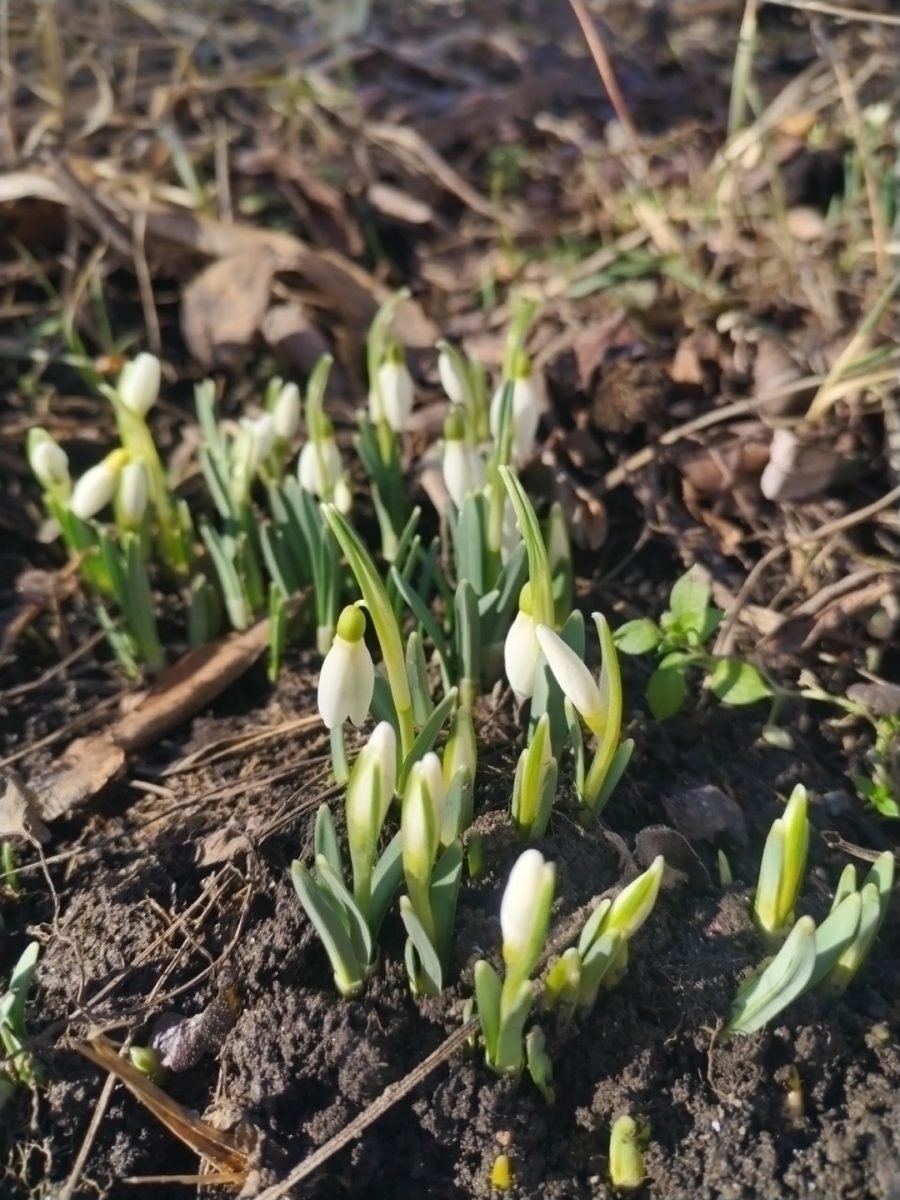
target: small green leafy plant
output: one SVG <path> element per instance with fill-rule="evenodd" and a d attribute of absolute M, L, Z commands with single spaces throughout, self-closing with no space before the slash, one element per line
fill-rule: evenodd
<path fill-rule="evenodd" d="M 625 623 L 615 632 L 614 639 L 619 651 L 628 655 L 655 654 L 659 663 L 647 683 L 646 698 L 653 715 L 660 720 L 674 716 L 683 707 L 687 694 L 687 676 L 690 671 L 699 670 L 706 675 L 709 689 L 723 704 L 741 706 L 772 698 L 772 685 L 755 666 L 738 658 L 714 656 L 707 648 L 723 617 L 723 612 L 712 605 L 710 587 L 695 567 L 677 581 L 671 590 L 668 608 L 656 622 L 646 617 Z"/>

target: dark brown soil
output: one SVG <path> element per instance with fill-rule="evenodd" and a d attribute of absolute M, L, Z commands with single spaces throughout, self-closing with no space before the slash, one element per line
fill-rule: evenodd
<path fill-rule="evenodd" d="M 816 737 L 797 755 L 755 746 L 756 723 L 712 708 L 661 727 L 636 722 L 640 752 L 606 814 L 611 830 L 583 827 L 571 805 L 563 802 L 540 849 L 559 866 L 558 922 L 636 869 L 632 846 L 644 861 L 661 847 L 678 870 L 637 941 L 625 981 L 587 1017 L 567 1023 L 545 1014 L 542 1020 L 554 1063 L 556 1100 L 549 1108 L 529 1082 L 496 1079 L 474 1050 L 459 1054 L 327 1166 L 304 1193 L 324 1196 L 488 1196 L 490 1165 L 501 1150 L 513 1159 L 517 1195 L 559 1197 L 607 1196 L 606 1157 L 611 1120 L 625 1110 L 649 1122 L 647 1197 L 895 1196 L 900 1164 L 900 1057 L 891 1031 L 896 1020 L 896 915 L 883 929 L 877 953 L 842 1004 L 802 1000 L 769 1032 L 723 1046 L 713 1042 L 740 975 L 764 953 L 747 917 L 747 900 L 762 837 L 777 808 L 774 797 L 803 777 L 822 796 L 834 784 Z M 55 1039 L 61 1017 L 73 1032 L 108 1023 L 145 1036 L 150 1015 L 161 1010 L 199 1011 L 211 999 L 226 966 L 237 981 L 243 1009 L 218 1051 L 166 1083 L 176 1101 L 246 1123 L 261 1135 L 260 1160 L 277 1175 L 341 1129 L 391 1082 L 399 1080 L 459 1024 L 476 957 L 497 954 L 499 890 L 519 849 L 501 812 L 508 802 L 510 759 L 500 740 L 482 770 L 477 801 L 492 874 L 463 891 L 450 987 L 439 1000 L 414 1003 L 406 988 L 399 921 L 388 920 L 382 966 L 361 1001 L 338 1000 L 324 958 L 288 882 L 289 861 L 307 849 L 322 776 L 305 747 L 277 741 L 265 751 L 264 772 L 304 759 L 281 783 L 251 791 L 264 762 L 223 762 L 168 781 L 179 796 L 213 795 L 187 808 L 120 787 L 76 839 L 74 854 L 50 866 L 60 912 L 56 922 L 40 875 L 28 875 L 25 894 L 7 914 L 6 963 L 22 947 L 26 923 L 46 943 L 31 1019 L 49 1082 L 33 1101 L 25 1095 L 7 1111 L 4 1132 L 9 1168 L 4 1195 L 17 1196 L 66 1178 L 103 1087 L 99 1072 Z M 195 1171 L 191 1157 L 122 1088 L 113 1092 L 82 1179 L 114 1197 L 134 1194 L 123 1178 Z M 663 799 L 701 784 L 714 784 L 738 799 L 749 829 L 717 841 L 729 853 L 739 884 L 723 892 L 716 882 L 713 847 L 697 841 L 692 848 L 664 828 Z M 157 766 L 223 737 L 273 723 L 309 702 L 309 692 L 294 668 L 270 701 L 235 718 L 226 712 L 196 721 L 190 738 L 158 759 Z M 816 838 L 809 886 L 811 910 L 821 912 L 842 864 Z M 853 806 L 841 830 L 851 841 L 871 835 L 870 822 Z M 789 1112 L 787 1083 L 795 1068 L 803 1086 L 802 1112 Z M 817 829 L 835 826 L 831 796 L 814 809 Z M 216 800 L 214 790 L 244 779 L 248 787 Z M 147 1185 L 140 1194 L 169 1195 L 168 1187 Z M 174 919 L 197 901 L 184 925 Z"/>

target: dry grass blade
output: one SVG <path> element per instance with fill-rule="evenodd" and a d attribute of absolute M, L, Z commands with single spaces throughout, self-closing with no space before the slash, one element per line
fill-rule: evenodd
<path fill-rule="evenodd" d="M 836 17 L 842 20 L 866 22 L 900 27 L 900 15 L 881 13 L 866 9 L 853 8 L 831 3 L 826 0 L 766 0 L 770 5 Z"/>
<path fill-rule="evenodd" d="M 806 416 L 809 421 L 819 420 L 826 414 L 836 401 L 835 388 L 842 381 L 856 359 L 868 348 L 869 338 L 884 314 L 889 304 L 900 288 L 900 271 L 882 292 L 858 329 L 839 356 L 811 402 Z"/>
<path fill-rule="evenodd" d="M 222 1132 L 192 1114 L 172 1099 L 160 1088 L 151 1082 L 128 1061 L 120 1056 L 116 1045 L 102 1035 L 87 1040 L 73 1043 L 73 1048 L 94 1064 L 116 1076 L 132 1093 L 165 1127 L 194 1152 L 218 1171 L 229 1174 L 228 1182 L 242 1185 L 250 1168 L 249 1157 L 228 1134 Z"/>

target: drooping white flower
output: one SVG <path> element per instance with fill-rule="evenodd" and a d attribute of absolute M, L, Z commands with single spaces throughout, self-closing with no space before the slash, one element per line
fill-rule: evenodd
<path fill-rule="evenodd" d="M 352 491 L 349 480 L 346 473 L 340 475 L 334 487 L 333 498 L 333 502 L 338 512 L 344 515 L 348 514 L 352 507 L 353 498 Z"/>
<path fill-rule="evenodd" d="M 561 690 L 590 727 L 603 715 L 603 698 L 599 687 L 591 672 L 582 660 L 560 636 L 547 626 L 537 625 L 536 637 L 541 650 Z"/>
<path fill-rule="evenodd" d="M 125 465 L 121 473 L 117 497 L 119 517 L 126 527 L 134 528 L 139 525 L 143 518 L 148 501 L 149 489 L 147 472 L 142 462 L 134 460 Z"/>
<path fill-rule="evenodd" d="M 402 355 L 402 350 L 395 346 L 378 369 L 377 387 L 373 387 L 369 396 L 370 419 L 376 424 L 383 418 L 394 431 L 400 433 L 404 432 L 408 425 L 414 401 L 414 388 L 413 381 Z"/>
<path fill-rule="evenodd" d="M 368 713 L 374 689 L 374 665 L 364 639 L 366 619 L 361 609 L 355 606 L 347 606 L 339 617 L 332 645 L 323 662 L 319 678 L 317 699 L 320 716 L 328 729 L 336 728 L 349 718 L 356 727 L 362 725 Z"/>
<path fill-rule="evenodd" d="M 244 418 L 241 423 L 248 432 L 253 441 L 254 455 L 257 466 L 270 456 L 273 450 L 276 437 L 273 416 L 269 413 L 263 413 L 254 418 Z"/>
<path fill-rule="evenodd" d="M 455 405 L 463 404 L 465 399 L 465 388 L 459 372 L 457 360 L 445 349 L 441 349 L 439 354 L 437 363 L 439 379 L 442 387 L 449 400 Z"/>
<path fill-rule="evenodd" d="M 524 373 L 517 374 L 513 382 L 512 405 L 512 450 L 514 461 L 521 462 L 527 459 L 533 451 L 540 417 L 540 409 L 538 395 L 530 369 L 530 364 L 525 363 L 521 369 Z M 501 383 L 493 395 L 490 410 L 490 432 L 495 441 L 499 438 L 502 406 L 505 384 Z"/>
<path fill-rule="evenodd" d="M 298 479 L 303 490 L 324 499 L 330 499 L 343 475 L 343 466 L 340 451 L 333 436 L 329 435 L 316 440 L 309 440 L 302 447 L 298 462 Z"/>
<path fill-rule="evenodd" d="M 89 520 L 104 508 L 112 501 L 126 456 L 121 449 L 113 452 L 79 478 L 75 485 L 69 503 L 70 509 L 74 515 L 83 520 Z"/>
<path fill-rule="evenodd" d="M 279 392 L 272 409 L 272 415 L 275 437 L 283 442 L 290 442 L 295 436 L 299 429 L 301 416 L 301 402 L 299 389 L 295 383 L 289 382 L 284 385 Z"/>
<path fill-rule="evenodd" d="M 119 378 L 118 387 L 119 396 L 125 407 L 139 416 L 144 418 L 158 398 L 161 382 L 161 368 L 159 359 L 153 354 L 142 352 L 133 360 L 125 364 Z"/>
<path fill-rule="evenodd" d="M 530 698 L 534 691 L 535 675 L 540 655 L 540 646 L 537 639 L 535 622 L 531 614 L 531 584 L 525 583 L 520 594 L 519 610 L 509 629 L 504 645 L 504 661 L 507 678 L 519 701 Z"/>
<path fill-rule="evenodd" d="M 444 482 L 450 496 L 457 508 L 461 507 L 467 495 L 481 490 L 485 486 L 486 476 L 485 464 L 477 449 L 466 442 L 464 437 L 463 422 L 458 412 L 451 411 L 445 423 L 444 432 L 444 447 L 442 463 Z"/>
<path fill-rule="evenodd" d="M 31 470 L 42 487 L 48 491 L 54 488 L 67 486 L 70 481 L 67 454 L 46 430 L 36 428 L 29 432 L 26 451 Z"/>
<path fill-rule="evenodd" d="M 546 863 L 541 853 L 533 848 L 523 852 L 514 864 L 501 902 L 500 919 L 503 943 L 502 949 L 504 961 L 522 975 L 528 975 L 540 956 L 546 938 L 555 883 L 555 869 L 552 863 Z"/>

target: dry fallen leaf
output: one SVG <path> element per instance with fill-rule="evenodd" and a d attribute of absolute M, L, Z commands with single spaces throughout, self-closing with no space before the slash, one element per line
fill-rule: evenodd
<path fill-rule="evenodd" d="M 149 745 L 204 707 L 250 667 L 264 651 L 268 640 L 268 620 L 262 620 L 245 632 L 191 651 L 161 675 L 151 688 L 134 698 L 133 707 L 106 732 L 77 740 L 69 748 L 59 765 L 33 781 L 32 786 L 44 820 L 53 820 L 77 808 L 95 795 L 122 771 L 130 754 Z"/>
<path fill-rule="evenodd" d="M 203 270 L 184 290 L 181 317 L 182 332 L 191 354 L 204 369 L 236 365 L 260 329 L 269 304 L 271 282 L 279 261 L 272 253 L 253 250 L 217 260 Z"/>
<path fill-rule="evenodd" d="M 50 832 L 40 819 L 39 813 L 40 807 L 36 796 L 20 776 L 14 771 L 8 768 L 0 774 L 0 784 L 4 788 L 0 797 L 0 839 L 19 837 L 44 843 L 50 839 Z"/>
<path fill-rule="evenodd" d="M 174 1100 L 133 1066 L 131 1062 L 118 1053 L 119 1048 L 102 1034 L 71 1044 L 75 1050 L 94 1064 L 110 1072 L 126 1086 L 132 1093 L 165 1127 L 194 1152 L 217 1170 L 233 1175 L 232 1183 L 242 1185 L 251 1165 L 250 1155 L 230 1136 L 204 1121 Z"/>

